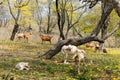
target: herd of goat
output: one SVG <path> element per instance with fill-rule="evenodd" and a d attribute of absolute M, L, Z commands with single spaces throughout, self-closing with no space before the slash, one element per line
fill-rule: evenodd
<path fill-rule="evenodd" d="M 24 39 L 25 40 L 28 42 L 28 38 L 33 34 L 30 32 L 26 33 L 17 33 L 16 36 L 18 40 Z M 42 43 L 45 41 L 49 41 L 51 45 L 51 40 L 53 36 L 49 35 L 47 35 L 40 33 L 39 35 L 42 41 Z"/>
<path fill-rule="evenodd" d="M 80 74 L 80 67 L 79 69 L 80 65 L 80 63 L 82 60 L 84 64 L 85 60 L 85 56 L 86 52 L 82 49 L 80 49 L 77 47 L 73 45 L 69 44 L 70 45 L 64 45 L 61 49 L 61 53 L 63 54 L 64 58 L 64 64 L 70 64 L 67 62 L 68 56 L 72 54 L 72 59 L 73 59 L 75 63 L 75 67 L 77 68 L 78 74 Z M 28 42 L 28 38 L 31 37 L 29 36 L 33 34 L 30 32 L 28 33 L 17 33 L 16 35 L 19 40 L 23 39 L 22 38 L 27 40 Z M 39 36 L 41 39 L 43 44 L 44 41 L 46 41 L 50 42 L 51 45 L 51 39 L 54 37 L 50 35 L 47 35 L 40 33 Z M 94 46 L 94 49 L 99 47 L 99 43 L 97 42 L 90 42 L 92 43 L 87 43 L 83 45 L 88 48 L 93 48 Z M 20 67 L 22 63 L 18 64 L 16 67 L 21 69 L 19 70 L 24 69 L 22 64 L 22 67 Z"/>

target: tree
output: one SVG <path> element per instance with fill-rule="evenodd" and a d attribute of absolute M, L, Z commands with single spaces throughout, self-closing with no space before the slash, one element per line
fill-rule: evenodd
<path fill-rule="evenodd" d="M 7 5 L 6 6 L 5 2 L 1 2 L 0 5 L 0 27 L 7 27 L 9 22 L 10 17 L 8 13 L 5 12 L 8 11 L 6 7 Z"/>
<path fill-rule="evenodd" d="M 32 8 L 33 10 L 32 9 L 33 15 L 33 16 L 35 20 L 36 21 L 38 26 L 39 26 L 39 32 L 42 32 L 47 34 L 51 33 L 56 24 L 56 22 L 55 17 L 57 16 L 54 16 L 53 8 L 54 6 L 54 2 L 51 0 L 45 0 L 43 1 L 39 0 L 35 0 L 36 5 L 35 3 L 34 8 Z"/>
<path fill-rule="evenodd" d="M 42 27 L 43 19 L 42 15 L 43 11 L 43 6 L 42 8 L 41 3 L 40 5 L 38 0 L 35 0 L 35 4 L 36 3 L 34 8 L 32 8 L 33 10 L 32 9 L 33 13 L 33 17 L 37 24 L 39 28 L 39 32 L 42 32 Z"/>
<path fill-rule="evenodd" d="M 95 7 L 93 7 L 95 8 L 90 11 L 89 10 L 89 14 L 86 14 L 82 19 L 79 24 L 79 25 L 83 27 L 80 27 L 80 30 L 85 33 L 89 34 L 95 26 L 97 23 L 97 21 L 100 17 L 100 13 L 104 13 L 105 9 L 104 11 L 104 5 L 99 6 L 101 5 L 99 4 Z M 112 11 L 112 12 L 109 17 L 108 17 L 103 25 L 103 26 L 100 31 L 101 31 L 100 34 L 101 32 L 100 36 L 101 34 L 101 39 L 106 38 L 104 37 L 108 35 L 106 34 L 110 34 L 110 32 L 115 28 L 113 27 L 117 27 L 113 25 L 116 25 L 119 21 L 118 22 L 119 18 L 118 17 L 115 13 L 115 11 Z M 104 45 L 105 44 L 101 43 L 100 44 L 99 50 L 102 51 L 104 50 L 102 49 L 105 49 Z M 118 30 L 117 30 L 119 27 L 114 31 L 116 32 L 117 31 L 118 33 Z M 102 12 L 100 9 L 101 6 Z M 110 36 L 109 37 L 105 39 L 105 40 L 109 38 Z"/>
<path fill-rule="evenodd" d="M 117 12 L 119 17 L 120 16 L 120 12 L 119 8 L 120 10 L 119 3 L 120 5 L 120 1 L 112 0 L 105 0 L 101 2 L 104 4 L 104 13 L 102 13 L 101 18 L 98 23 L 97 25 L 93 30 L 89 36 L 77 39 L 73 38 L 75 39 L 71 39 L 63 40 L 59 41 L 56 45 L 41 56 L 42 57 L 49 59 L 56 55 L 59 51 L 60 52 L 61 49 L 63 45 L 70 44 L 76 45 L 76 46 L 92 41 L 97 41 L 101 43 L 105 42 L 104 41 L 104 39 L 105 39 L 111 35 L 111 33 L 113 33 L 116 29 L 116 28 L 120 26 L 120 21 L 115 28 L 114 27 L 113 31 L 110 31 L 112 32 L 103 39 L 98 38 L 98 33 L 99 35 L 101 28 L 102 30 L 103 25 L 108 17 L 109 17 L 110 14 L 113 10 L 114 8 Z M 98 1 L 99 0 L 93 0 L 95 1 L 91 0 L 93 1 L 87 0 L 82 0 L 85 1 L 88 3 L 90 3 L 89 7 L 91 8 L 95 6 Z M 56 5 L 58 6 L 58 1 L 60 0 L 56 0 Z M 58 15 L 59 16 L 60 16 L 59 12 Z M 58 7 L 57 8 L 58 11 Z"/>
<path fill-rule="evenodd" d="M 65 12 L 66 0 L 62 0 L 60 4 L 59 1 L 60 0 L 56 0 L 56 9 L 58 21 L 58 24 L 57 22 L 60 34 L 59 39 L 62 38 L 63 41 L 65 38 L 63 31 L 65 22 Z"/>
<path fill-rule="evenodd" d="M 94 27 L 95 29 L 95 25 L 97 25 L 99 18 L 100 20 L 101 13 L 100 15 L 101 11 L 101 8 L 99 4 L 97 5 L 93 8 L 87 11 L 86 13 L 82 18 L 78 24 L 80 31 L 80 32 L 84 33 L 84 35 L 90 34 L 93 29 Z"/>
<path fill-rule="evenodd" d="M 72 2 L 69 2 L 70 6 L 67 7 L 67 8 L 70 7 L 70 9 L 67 10 L 66 8 L 66 21 L 67 21 L 67 29 L 65 34 L 65 39 L 67 39 L 68 33 L 70 31 L 71 28 L 75 29 L 73 27 L 79 22 L 84 13 L 87 11 L 87 7 L 86 6 L 81 7 L 81 11 L 80 11 L 80 14 L 79 11 L 75 10 L 73 5 Z M 82 11 L 83 10 L 83 11 Z M 78 15 L 79 14 L 79 15 Z"/>
<path fill-rule="evenodd" d="M 50 31 L 50 27 L 51 15 L 51 2 L 52 1 L 48 0 L 48 22 L 47 29 L 47 33 L 51 32 Z"/>
<path fill-rule="evenodd" d="M 103 39 L 105 41 L 107 39 L 120 28 L 119 24 L 118 22 L 117 26 L 114 27 L 116 28 L 112 28 L 114 29 L 110 31 L 112 32 L 109 32 L 107 31 L 109 27 L 110 19 L 110 15 L 105 21 L 103 24 L 103 25 L 101 29 L 101 39 Z M 105 44 L 101 43 L 100 44 L 99 50 L 102 51 L 103 51 L 104 47 L 104 45 Z M 104 7 L 106 5 L 103 4 L 101 5 L 102 9 L 101 7 L 102 11 L 102 13 L 103 15 L 105 10 Z M 112 27 L 112 26 L 111 25 L 111 27 Z"/>
<path fill-rule="evenodd" d="M 77 2 L 78 1 L 67 0 L 63 0 L 61 1 L 56 1 L 56 7 L 57 17 L 58 21 L 57 19 L 58 23 L 57 22 L 58 26 L 58 27 L 60 35 L 59 36 L 59 40 L 62 39 L 63 40 L 67 39 L 68 33 L 70 30 L 72 28 L 78 23 L 81 17 L 84 13 L 86 10 L 85 6 L 79 7 L 80 9 L 81 7 L 81 12 L 76 10 L 79 10 L 74 8 L 76 8 L 76 6 L 74 6 Z M 81 15 L 78 15 L 78 13 L 81 13 Z M 83 9 L 83 13 L 82 11 Z"/>
<path fill-rule="evenodd" d="M 9 0 L 7 0 L 10 12 L 10 15 L 11 13 L 13 20 L 14 18 L 14 26 L 11 37 L 10 36 L 10 40 L 14 40 L 15 35 L 17 32 L 19 28 L 19 26 L 18 22 L 21 10 L 21 8 L 27 5 L 28 5 L 28 4 L 30 0 L 27 1 L 26 3 L 21 0 L 16 0 L 14 6 L 15 9 L 17 9 L 17 13 L 16 11 L 15 16 L 12 10 L 11 4 Z"/>
<path fill-rule="evenodd" d="M 52 7 L 55 7 L 53 6 L 54 2 L 51 0 L 47 0 L 48 4 L 48 8 L 47 19 L 47 25 L 46 32 L 47 34 L 51 33 L 52 29 L 55 27 L 56 23 L 54 22 L 57 22 L 53 19 L 55 19 Z"/>

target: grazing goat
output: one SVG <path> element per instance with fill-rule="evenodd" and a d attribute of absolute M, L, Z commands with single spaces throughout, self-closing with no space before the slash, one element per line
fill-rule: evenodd
<path fill-rule="evenodd" d="M 41 35 L 39 35 L 42 41 L 43 44 L 43 41 L 49 41 L 51 45 L 51 40 L 53 36 L 40 34 Z"/>
<path fill-rule="evenodd" d="M 28 43 L 28 38 L 31 37 L 29 36 L 33 34 L 30 32 L 28 33 L 17 33 L 17 37 L 20 41 L 22 38 L 27 40 Z"/>
<path fill-rule="evenodd" d="M 64 58 L 64 63 L 66 64 L 67 63 L 68 65 L 67 58 L 69 54 L 73 54 L 73 58 L 75 61 L 75 66 L 77 66 L 78 72 L 78 74 L 80 74 L 80 70 L 79 69 L 80 65 L 80 61 L 83 60 L 84 60 L 84 59 L 86 52 L 83 50 L 77 48 L 76 46 L 72 45 L 64 45 L 61 50 L 62 54 L 63 52 Z"/>
<path fill-rule="evenodd" d="M 30 67 L 28 62 L 19 62 L 15 67 L 16 69 L 21 70 L 29 70 Z"/>

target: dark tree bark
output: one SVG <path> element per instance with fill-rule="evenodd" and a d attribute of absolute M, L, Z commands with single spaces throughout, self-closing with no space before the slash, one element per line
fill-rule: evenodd
<path fill-rule="evenodd" d="M 112 11 L 113 10 L 113 6 L 110 4 L 106 2 L 102 3 L 104 4 L 104 12 L 102 14 L 101 18 L 99 22 L 93 31 L 92 31 L 91 35 L 93 36 L 97 36 L 99 33 L 104 23 Z"/>
<path fill-rule="evenodd" d="M 107 40 L 103 38 L 105 38 L 105 37 L 107 34 L 108 25 L 109 21 L 109 18 L 108 18 L 103 25 L 102 29 L 101 30 L 101 39 L 103 39 L 105 40 L 103 41 Z M 101 52 L 103 52 L 103 49 L 105 49 L 104 44 L 105 43 L 99 43 L 99 48 L 97 49 Z"/>
<path fill-rule="evenodd" d="M 110 17 L 108 17 L 104 23 L 101 29 L 101 38 L 104 39 L 106 34 L 107 34 L 108 24 L 109 26 Z M 99 43 L 99 48 L 97 49 L 101 52 L 103 52 L 104 47 L 104 43 Z M 107 6 L 102 3 L 101 6 L 102 14 L 105 14 L 105 8 L 103 7 Z"/>
<path fill-rule="evenodd" d="M 63 41 L 65 38 L 63 31 L 64 26 L 65 22 L 65 11 L 66 1 L 64 4 L 64 0 L 62 0 L 61 4 L 62 3 L 61 9 L 59 3 L 59 0 L 56 0 L 56 10 L 57 14 L 58 22 L 57 22 L 60 34 L 59 39 L 60 41 L 61 37 Z M 59 7 L 61 10 L 60 12 Z"/>
<path fill-rule="evenodd" d="M 19 25 L 16 23 L 14 26 L 12 34 L 10 38 L 10 40 L 14 40 L 15 35 L 17 32 L 19 28 Z"/>

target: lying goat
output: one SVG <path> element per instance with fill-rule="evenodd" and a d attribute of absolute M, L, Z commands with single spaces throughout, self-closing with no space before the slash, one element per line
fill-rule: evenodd
<path fill-rule="evenodd" d="M 63 52 L 64 58 L 64 63 L 67 64 L 68 64 L 67 59 L 67 58 L 69 54 L 73 54 L 73 58 L 75 61 L 75 65 L 76 65 L 78 70 L 78 74 L 80 74 L 80 70 L 79 69 L 80 65 L 80 61 L 83 60 L 84 60 L 84 59 L 86 52 L 83 50 L 77 48 L 76 46 L 72 45 L 64 45 L 61 50 L 62 54 Z"/>
<path fill-rule="evenodd" d="M 51 45 L 51 40 L 53 36 L 40 34 L 41 35 L 39 35 L 42 41 L 43 44 L 43 41 L 49 41 Z"/>
<path fill-rule="evenodd" d="M 30 67 L 28 62 L 19 62 L 15 67 L 16 69 L 21 70 L 29 70 Z"/>
<path fill-rule="evenodd" d="M 84 47 L 91 48 L 99 47 L 99 43 L 94 41 L 91 42 L 84 44 L 86 46 Z"/>

